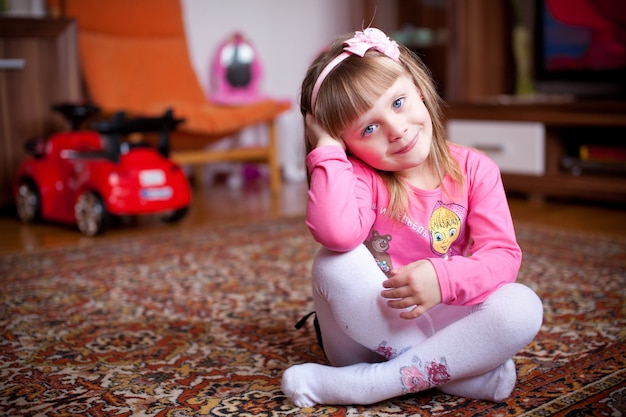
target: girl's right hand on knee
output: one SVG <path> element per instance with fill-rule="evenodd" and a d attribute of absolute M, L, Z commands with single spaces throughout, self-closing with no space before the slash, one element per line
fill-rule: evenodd
<path fill-rule="evenodd" d="M 345 142 L 339 138 L 335 138 L 333 137 L 319 125 L 313 115 L 307 113 L 306 118 L 306 138 L 312 149 L 321 146 L 339 146 L 346 150 Z"/>
<path fill-rule="evenodd" d="M 413 319 L 418 317 L 442 301 L 438 277 L 434 268 L 430 262 L 426 260 L 420 260 L 393 271 L 393 276 L 383 282 L 383 287 L 387 289 L 380 294 L 385 298 L 389 299 L 388 304 L 391 308 L 404 309 L 414 306 L 413 308 L 400 313 L 400 316 L 405 319 Z"/>

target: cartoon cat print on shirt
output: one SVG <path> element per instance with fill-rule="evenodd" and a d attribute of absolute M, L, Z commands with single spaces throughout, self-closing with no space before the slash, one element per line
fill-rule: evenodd
<path fill-rule="evenodd" d="M 373 230 L 371 238 L 365 241 L 364 244 L 372 254 L 381 270 L 389 277 L 393 268 L 393 267 L 390 255 L 388 254 L 389 244 L 393 236 L 389 235 L 381 235 L 375 230 Z"/>
<path fill-rule="evenodd" d="M 467 210 L 463 206 L 453 203 L 448 204 L 438 201 L 434 208 L 429 221 L 429 233 L 432 251 L 436 254 L 446 259 L 450 256 L 459 254 L 458 250 L 453 248 L 452 244 L 461 238 L 464 231 L 464 226 Z"/>

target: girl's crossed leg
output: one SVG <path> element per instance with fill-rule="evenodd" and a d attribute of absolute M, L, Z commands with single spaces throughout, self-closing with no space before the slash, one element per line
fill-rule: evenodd
<path fill-rule="evenodd" d="M 541 324 L 543 311 L 540 299 L 528 288 L 519 284 L 508 284 L 497 290 L 483 303 L 472 306 L 458 306 L 438 305 L 416 320 L 406 320 L 399 317 L 399 311 L 388 307 L 380 294 L 385 277 L 366 248 L 362 246 L 348 253 L 337 253 L 322 249 L 316 258 L 313 269 L 313 293 L 325 351 L 332 366 L 313 364 L 296 365 L 287 370 L 283 378 L 283 392 L 298 406 L 305 407 L 317 404 L 367 404 L 435 387 L 446 393 L 497 401 L 505 399 L 514 388 L 516 377 L 512 356 L 529 343 L 536 334 Z"/>

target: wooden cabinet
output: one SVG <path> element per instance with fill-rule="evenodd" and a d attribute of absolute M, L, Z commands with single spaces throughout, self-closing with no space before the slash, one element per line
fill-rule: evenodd
<path fill-rule="evenodd" d="M 51 112 L 50 106 L 55 103 L 68 100 L 78 100 L 81 96 L 77 45 L 76 26 L 73 20 L 57 19 L 0 18 L 0 206 L 7 206 L 13 202 L 11 190 L 13 178 L 19 163 L 25 157 L 24 144 L 28 139 L 37 136 L 45 136 L 55 131 L 67 129 L 67 125 L 60 116 Z"/>
<path fill-rule="evenodd" d="M 626 152 L 626 102 L 582 101 L 556 104 L 544 103 L 509 104 L 488 103 L 454 104 L 446 109 L 448 120 L 484 121 L 490 123 L 495 121 L 539 123 L 545 127 L 544 146 L 543 152 L 535 152 L 536 162 L 541 164 L 542 170 L 532 175 L 508 171 L 506 166 L 501 168 L 506 192 L 524 193 L 533 196 L 555 196 L 626 203 L 626 161 L 616 154 Z M 600 161 L 588 160 L 580 153 L 582 149 L 591 146 L 613 149 L 615 154 L 613 158 L 603 156 Z M 502 134 L 499 145 L 506 147 L 510 138 L 507 134 Z M 532 146 L 530 134 L 528 140 L 528 148 Z"/>
<path fill-rule="evenodd" d="M 527 135 L 526 151 L 534 150 L 534 165 L 542 168 L 533 175 L 508 170 L 508 164 L 501 164 L 504 185 L 508 192 L 517 192 L 540 197 L 555 196 L 626 203 L 626 161 L 611 163 L 581 160 L 581 149 L 586 146 L 607 147 L 621 153 L 626 152 L 626 101 L 562 100 L 549 96 L 515 97 L 515 67 L 512 49 L 512 4 L 503 0 L 447 0 L 449 29 L 446 101 L 451 104 L 446 111 L 448 120 L 482 121 L 487 123 L 520 122 L 543 125 L 543 149 L 536 151 L 538 138 L 531 134 Z M 496 149 L 508 149 L 518 154 L 508 156 L 519 161 L 529 156 L 520 150 L 521 138 L 511 137 L 504 132 Z"/>

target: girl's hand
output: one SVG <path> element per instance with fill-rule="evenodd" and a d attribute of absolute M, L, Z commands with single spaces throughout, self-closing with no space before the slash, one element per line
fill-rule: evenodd
<path fill-rule="evenodd" d="M 307 140 L 311 146 L 311 148 L 315 148 L 321 146 L 341 146 L 345 151 L 346 147 L 342 139 L 334 138 L 319 125 L 313 115 L 307 113 L 306 118 L 306 136 Z"/>
<path fill-rule="evenodd" d="M 381 295 L 385 298 L 389 298 L 388 306 L 398 309 L 405 309 L 411 306 L 416 306 L 411 310 L 400 312 L 400 316 L 405 319 L 413 319 L 418 317 L 428 310 L 441 302 L 441 293 L 438 278 L 434 268 L 430 262 L 426 260 L 420 260 L 407 265 L 397 270 L 392 271 L 393 276 L 382 283 L 383 287 L 388 289 L 382 291 Z"/>

